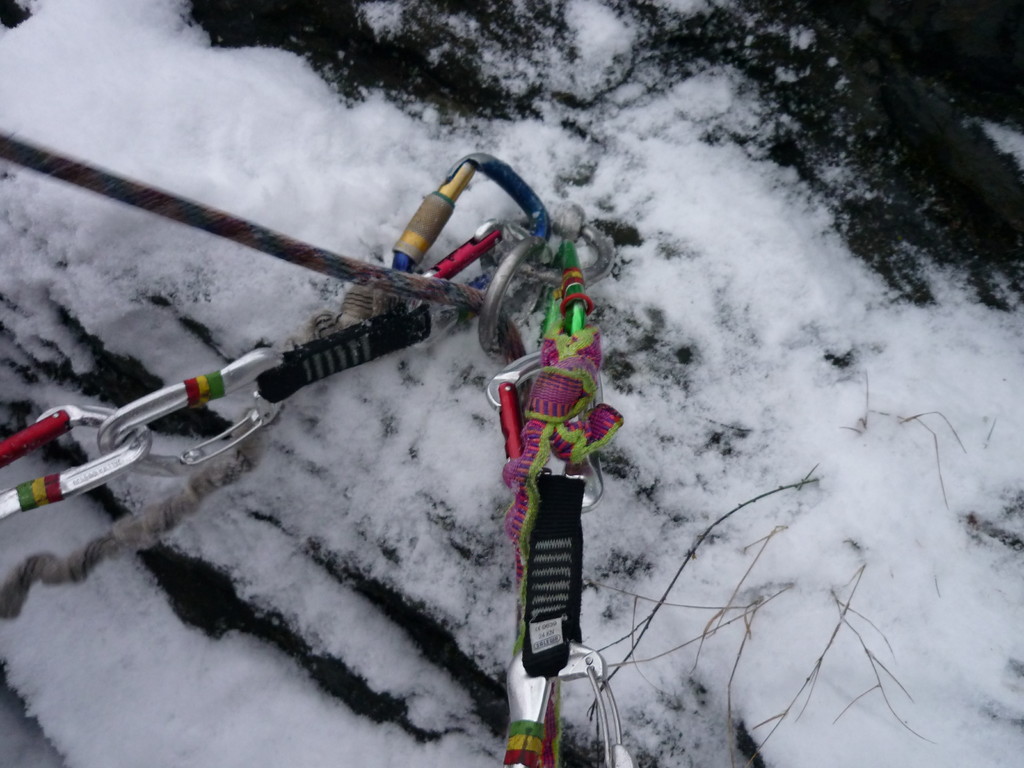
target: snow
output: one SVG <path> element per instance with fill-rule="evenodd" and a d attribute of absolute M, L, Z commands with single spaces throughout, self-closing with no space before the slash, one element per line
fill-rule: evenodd
<path fill-rule="evenodd" d="M 595 113 L 574 113 L 590 138 L 565 127 L 554 104 L 528 122 L 423 119 L 374 93 L 346 105 L 298 57 L 263 49 L 221 50 L 183 21 L 185 4 L 171 0 L 37 0 L 30 20 L 0 34 L 0 130 L 216 206 L 340 253 L 381 262 L 409 217 L 453 161 L 472 151 L 489 151 L 515 167 L 551 206 L 572 199 L 598 218 L 630 223 L 643 241 L 618 250 L 616 276 L 592 287 L 609 362 L 604 397 L 624 413 L 627 425 L 607 453 L 606 498 L 585 520 L 588 577 L 602 585 L 585 592 L 584 639 L 599 648 L 626 636 L 652 606 L 615 591 L 660 597 L 701 531 L 742 502 L 812 475 L 816 483 L 775 493 L 732 514 L 687 564 L 668 602 L 712 608 L 662 607 L 630 664 L 613 679 L 628 747 L 665 765 L 726 764 L 731 720 L 744 721 L 771 766 L 1007 766 L 1024 749 L 1020 556 L 991 531 L 1024 537 L 1019 466 L 1023 431 L 1021 317 L 983 307 L 949 272 L 927 274 L 937 303 L 922 308 L 901 302 L 843 246 L 825 206 L 789 172 L 723 135 L 756 135 L 763 107 L 734 72 L 710 69 L 653 94 L 623 83 Z M 318 652 L 342 658 L 374 688 L 406 699 L 411 723 L 444 735 L 423 744 L 398 726 L 376 724 L 328 696 L 284 653 L 235 631 L 214 639 L 178 619 L 153 576 L 131 556 L 103 565 L 83 585 L 34 588 L 21 617 L 0 626 L 0 656 L 16 698 L 4 704 L 0 765 L 204 766 L 496 764 L 504 747 L 475 716 L 468 696 L 376 608 L 307 557 L 310 542 L 426 604 L 488 672 L 499 674 L 511 651 L 514 596 L 499 512 L 506 503 L 499 429 L 481 387 L 499 365 L 482 354 L 472 327 L 309 388 L 291 398 L 271 431 L 262 464 L 167 538 L 172 546 L 227 571 L 240 596 L 286 619 Z M 90 371 L 94 358 L 55 312 L 63 304 L 114 353 L 132 356 L 168 383 L 216 368 L 262 343 L 284 344 L 312 314 L 339 301 L 344 288 L 323 277 L 7 166 L 0 173 L 2 387 L 5 402 L 26 401 L 39 413 L 56 405 L 105 402 L 55 382 L 26 383 L 15 367 L 67 360 L 76 372 Z M 80 497 L 2 521 L 0 573 L 35 551 L 70 552 L 110 526 L 98 504 Z M 575 31 L 596 42 L 573 62 L 550 53 L 561 82 L 590 98 L 610 74 L 598 65 L 627 54 L 634 23 L 596 0 L 574 0 Z M 436 251 L 451 250 L 486 218 L 515 213 L 501 191 L 479 179 L 464 196 Z M 178 482 L 133 474 L 110 484 L 123 503 L 137 509 L 177 491 Z M 587 734 L 588 689 L 568 685 L 563 709 L 570 727 Z M 54 470 L 35 455 L 0 472 L 0 488 Z M 391 30 L 398 4 L 375 3 L 373 24 Z M 207 326 L 217 349 L 186 329 L 182 317 Z M 20 699 L 60 759 L 18 714 Z M 665 1 L 663 7 L 696 13 L 705 3 Z M 609 663 L 624 658 L 629 641 L 606 648 Z M 232 419 L 239 404 L 230 398 L 211 407 Z M 97 451 L 88 432 L 73 436 L 91 456 Z M 516 63 L 495 61 L 493 71 L 512 78 Z M 159 437 L 159 450 L 181 449 L 182 439 Z M 720 622 L 713 635 L 672 652 Z"/>
<path fill-rule="evenodd" d="M 567 70 L 570 74 L 568 86 L 575 92 L 590 96 L 622 79 L 626 66 L 630 63 L 635 39 L 634 29 L 613 10 L 594 0 L 573 0 L 566 7 L 566 18 L 570 28 L 570 36 L 575 57 L 573 66 Z"/>
<path fill-rule="evenodd" d="M 402 4 L 393 0 L 389 2 L 372 2 L 363 4 L 360 8 L 360 14 L 372 28 L 377 35 L 383 37 L 400 29 L 402 22 Z"/>
<path fill-rule="evenodd" d="M 1024 171 L 1024 134 L 1013 126 L 999 124 L 989 121 L 980 121 L 983 130 L 1002 152 L 1012 156 L 1018 168 Z"/>

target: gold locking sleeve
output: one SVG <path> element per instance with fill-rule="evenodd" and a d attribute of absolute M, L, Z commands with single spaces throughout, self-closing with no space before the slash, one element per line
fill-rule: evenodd
<path fill-rule="evenodd" d="M 470 163 L 464 163 L 438 190 L 427 195 L 393 248 L 394 251 L 406 254 L 414 264 L 419 264 L 442 230 L 453 212 L 457 198 L 464 190 L 475 173 L 475 167 Z"/>

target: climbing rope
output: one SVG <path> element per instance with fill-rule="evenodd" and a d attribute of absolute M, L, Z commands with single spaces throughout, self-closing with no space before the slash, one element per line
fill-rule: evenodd
<path fill-rule="evenodd" d="M 198 511 L 203 501 L 214 491 L 232 483 L 256 466 L 262 453 L 262 439 L 252 437 L 276 416 L 276 405 L 309 384 L 423 340 L 431 333 L 431 316 L 426 305 L 407 310 L 402 306 L 337 331 L 338 317 L 320 314 L 311 319 L 302 335 L 283 354 L 260 348 L 219 370 L 171 385 L 117 409 L 65 406 L 45 413 L 36 423 L 0 442 L 0 468 L 80 426 L 98 427 L 98 444 L 104 455 L 77 468 L 28 481 L 0 495 L 0 518 L 63 500 L 97 487 L 131 469 L 166 475 L 190 474 L 182 493 L 116 522 L 109 532 L 66 556 L 44 553 L 32 555 L 13 568 L 0 586 L 0 618 L 14 618 L 19 614 L 33 583 L 57 584 L 82 581 L 106 558 L 152 546 L 161 536 Z M 147 425 L 180 409 L 202 407 L 212 400 L 254 388 L 256 403 L 241 420 L 224 433 L 177 455 L 158 455 L 151 452 L 152 437 Z M 465 257 L 446 270 L 450 277 L 473 261 Z"/>
<path fill-rule="evenodd" d="M 0 133 L 0 158 L 104 196 L 252 248 L 269 255 L 343 281 L 372 287 L 398 297 L 451 305 L 474 312 L 481 308 L 484 293 L 473 287 L 378 266 L 332 253 L 219 210 L 125 178 L 20 140 L 8 134 Z"/>
<path fill-rule="evenodd" d="M 72 469 L 31 480 L 0 494 L 0 518 L 66 499 L 97 487 L 131 469 L 166 475 L 190 474 L 182 493 L 115 523 L 109 532 L 65 557 L 46 552 L 30 556 L 12 570 L 0 587 L 0 618 L 17 616 L 34 582 L 53 584 L 82 581 L 106 558 L 147 547 L 196 511 L 210 493 L 233 482 L 257 465 L 262 441 L 252 436 L 276 417 L 277 404 L 307 385 L 426 339 L 432 332 L 431 312 L 426 304 L 409 307 L 389 301 L 385 310 L 354 322 L 342 313 L 319 312 L 283 353 L 261 348 L 218 370 L 171 385 L 117 409 L 65 406 L 46 413 L 34 424 L 0 442 L 0 467 L 81 426 L 97 427 L 101 458 Z M 144 209 L 292 260 L 317 251 L 264 228 L 4 136 L 0 136 L 0 157 Z M 448 280 L 492 250 L 503 229 L 490 223 L 423 277 L 377 268 L 324 253 L 322 263 L 339 265 L 332 274 L 357 279 L 364 273 L 385 275 L 391 283 L 371 283 L 374 296 L 396 294 L 421 299 L 436 299 L 438 286 L 447 286 L 456 306 L 478 307 L 480 287 L 458 286 Z M 177 455 L 153 454 L 149 424 L 182 408 L 196 408 L 237 391 L 255 388 L 255 403 L 236 424 L 222 434 Z M 513 189 L 523 210 L 546 232 L 548 214 L 533 193 L 510 168 L 486 154 L 460 160 L 451 176 L 461 175 L 459 169 L 483 166 L 504 187 Z M 399 243 L 415 239 L 410 232 L 424 216 L 418 212 Z M 435 222 L 424 250 L 438 237 L 445 221 Z M 393 290 L 393 282 L 413 284 L 415 290 Z"/>

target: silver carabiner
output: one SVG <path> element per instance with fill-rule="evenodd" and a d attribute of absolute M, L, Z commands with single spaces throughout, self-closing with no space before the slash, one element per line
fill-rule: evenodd
<path fill-rule="evenodd" d="M 552 688 L 552 679 L 531 676 L 526 672 L 523 662 L 522 651 L 518 651 L 514 656 L 506 671 L 507 693 L 509 708 L 509 718 L 511 722 L 524 721 L 543 723 Z"/>
<path fill-rule="evenodd" d="M 543 369 L 540 352 L 536 351 L 514 361 L 492 377 L 486 388 L 487 400 L 495 410 L 501 410 L 500 385 L 507 383 L 519 388 L 520 382 L 534 378 L 540 374 Z M 582 479 L 585 481 L 582 511 L 587 513 L 597 506 L 603 495 L 604 485 L 600 459 L 598 453 L 590 453 L 582 464 L 564 462 L 564 474 Z M 593 399 L 595 403 L 603 401 L 603 389 L 599 375 L 596 381 L 596 388 Z M 554 462 L 560 461 L 553 456 L 549 461 Z"/>
<path fill-rule="evenodd" d="M 482 306 L 478 316 L 478 337 L 480 345 L 487 354 L 493 356 L 498 356 L 498 334 L 502 305 L 513 277 L 528 259 L 535 258 L 548 249 L 547 241 L 535 236 L 527 236 L 516 244 L 503 258 L 494 272 L 485 294 Z"/>
<path fill-rule="evenodd" d="M 585 677 L 590 681 L 595 697 L 601 733 L 604 743 L 606 768 L 633 768 L 634 764 L 631 756 L 622 743 L 622 734 L 621 723 L 616 703 L 607 680 L 605 661 L 599 652 L 577 643 L 570 643 L 569 660 L 558 676 L 560 680 L 569 681 Z"/>
<path fill-rule="evenodd" d="M 121 444 L 96 459 L 63 472 L 37 478 L 0 493 L 0 519 L 21 511 L 26 511 L 78 495 L 102 485 L 133 467 L 148 455 L 152 442 L 152 433 L 143 425 L 132 428 L 127 434 Z M 38 418 L 37 424 L 55 416 L 67 419 L 68 429 L 78 426 L 99 427 L 115 412 L 110 408 L 63 406 L 48 411 Z"/>
<path fill-rule="evenodd" d="M 283 360 L 282 355 L 267 348 L 260 348 L 245 355 L 219 371 L 165 387 L 120 408 L 100 426 L 98 437 L 99 448 L 103 451 L 110 451 L 122 444 L 133 430 L 184 408 L 206 404 L 207 400 L 223 397 L 254 383 L 259 375 L 280 365 Z M 249 409 L 243 419 L 221 435 L 176 455 L 149 454 L 138 468 L 148 474 L 171 476 L 187 473 L 192 467 L 225 451 L 271 420 L 276 413 L 276 408 L 257 396 L 257 405 Z M 210 450 L 211 445 L 217 445 L 216 450 Z"/>
<path fill-rule="evenodd" d="M 585 213 L 582 207 L 576 204 L 570 203 L 562 206 L 554 213 L 554 231 L 563 239 L 575 242 L 582 240 L 593 254 L 592 260 L 581 265 L 587 285 L 592 285 L 602 280 L 611 273 L 614 259 L 614 246 L 610 238 L 585 221 Z M 562 271 L 557 268 L 534 264 L 524 264 L 523 268 L 523 278 L 554 286 L 559 285 L 562 279 Z"/>
<path fill-rule="evenodd" d="M 600 653 L 579 643 L 570 642 L 568 663 L 558 674 L 557 679 L 566 682 L 584 678 L 589 680 L 594 691 L 605 755 L 605 768 L 634 768 L 635 764 L 631 756 L 622 743 L 621 722 L 616 704 L 607 681 L 605 662 Z M 522 661 L 522 652 L 517 652 L 508 666 L 506 679 L 510 721 L 512 727 L 524 723 L 535 723 L 539 732 L 544 722 L 554 678 L 534 677 L 527 674 Z M 509 749 L 514 755 L 521 747 L 510 727 Z M 512 763 L 514 767 L 524 763 Z"/>
<path fill-rule="evenodd" d="M 509 723 L 506 753 L 503 765 L 507 768 L 529 768 L 539 764 L 543 749 L 544 729 L 548 704 L 553 688 L 553 679 L 530 676 L 524 668 L 521 651 L 515 654 L 506 671 L 506 685 L 509 715 Z"/>

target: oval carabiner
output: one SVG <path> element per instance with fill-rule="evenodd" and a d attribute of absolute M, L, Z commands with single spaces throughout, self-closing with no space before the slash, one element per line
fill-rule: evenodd
<path fill-rule="evenodd" d="M 94 460 L 60 473 L 45 475 L 0 493 L 0 519 L 15 513 L 29 510 L 75 496 L 102 485 L 131 468 L 146 457 L 151 447 L 152 435 L 144 425 L 131 430 L 120 445 Z M 37 420 L 36 425 L 51 423 L 65 425 L 64 433 L 78 426 L 98 427 L 115 412 L 111 408 L 63 406 L 46 412 Z"/>
<path fill-rule="evenodd" d="M 137 427 L 145 426 L 180 409 L 205 405 L 209 400 L 221 398 L 254 383 L 259 375 L 283 364 L 283 355 L 268 348 L 259 348 L 245 355 L 221 370 L 168 386 L 119 408 L 99 427 L 98 440 L 100 449 L 108 453 L 122 444 Z M 193 466 L 226 450 L 239 441 L 233 438 L 218 450 L 208 450 L 210 443 L 221 440 L 228 433 L 233 433 L 240 439 L 271 420 L 277 409 L 258 404 L 248 411 L 241 421 L 224 434 L 177 455 L 150 454 L 140 463 L 139 470 L 149 474 L 172 476 L 188 473 Z M 238 429 L 246 433 L 238 437 Z"/>

